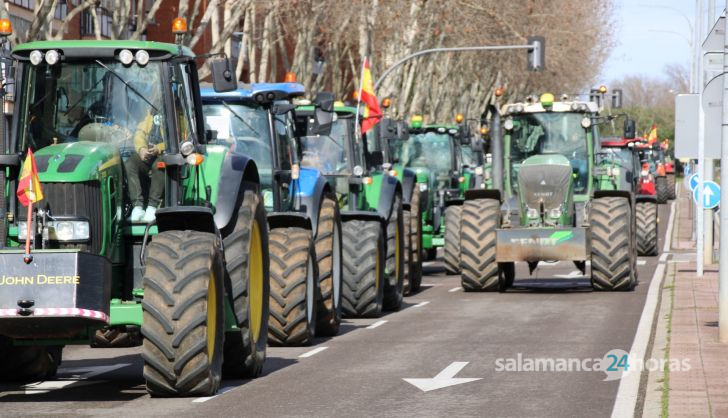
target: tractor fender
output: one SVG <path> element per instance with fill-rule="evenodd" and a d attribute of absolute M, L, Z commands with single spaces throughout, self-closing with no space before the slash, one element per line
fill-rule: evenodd
<path fill-rule="evenodd" d="M 636 202 L 649 202 L 657 204 L 657 200 L 655 195 L 637 195 L 636 198 Z"/>
<path fill-rule="evenodd" d="M 403 171 L 402 185 L 403 195 L 403 204 L 409 207 L 413 194 L 416 181 L 416 174 L 414 170 L 407 168 L 406 167 Z"/>
<path fill-rule="evenodd" d="M 268 223 L 271 230 L 279 228 L 295 227 L 304 229 L 311 230 L 311 220 L 306 213 L 298 212 L 272 212 L 268 214 Z"/>
<path fill-rule="evenodd" d="M 469 189 L 464 192 L 464 200 L 487 199 L 492 199 L 497 200 L 501 203 L 502 199 L 500 190 L 494 189 Z"/>
<path fill-rule="evenodd" d="M 220 178 L 218 184 L 217 202 L 215 202 L 215 207 L 214 222 L 218 229 L 222 230 L 228 227 L 235 214 L 236 214 L 242 201 L 245 190 L 253 190 L 257 193 L 260 187 L 260 181 L 257 167 L 254 161 L 248 157 L 244 155 L 232 152 L 228 152 L 225 157 L 222 164 Z"/>
<path fill-rule="evenodd" d="M 396 177 L 385 175 L 382 180 L 378 204 L 377 207 L 377 212 L 388 222 L 391 214 L 395 198 L 396 195 L 402 196 L 402 186 Z"/>
<path fill-rule="evenodd" d="M 157 227 L 159 232 L 175 230 L 192 230 L 209 233 L 216 234 L 218 230 L 214 221 L 212 209 L 204 206 L 173 206 L 158 209 L 155 214 Z"/>
<path fill-rule="evenodd" d="M 381 216 L 379 212 L 371 211 L 341 211 L 340 215 L 342 223 L 352 220 L 372 221 L 376 221 L 381 223 L 383 227 L 386 227 L 387 220 Z"/>
<path fill-rule="evenodd" d="M 627 199 L 630 203 L 632 200 L 632 194 L 630 191 L 618 190 L 598 190 L 594 192 L 594 199 L 605 197 L 621 197 Z"/>
<path fill-rule="evenodd" d="M 322 176 L 319 170 L 301 167 L 300 172 L 300 176 L 298 180 L 298 188 L 295 199 L 297 208 L 301 213 L 305 213 L 310 221 L 312 231 L 317 231 L 318 217 L 323 199 L 326 195 L 331 193 L 331 188 L 324 176 Z"/>

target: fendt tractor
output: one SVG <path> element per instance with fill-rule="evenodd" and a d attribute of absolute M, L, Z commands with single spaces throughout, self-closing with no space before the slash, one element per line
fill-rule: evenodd
<path fill-rule="evenodd" d="M 634 211 L 636 218 L 636 246 L 638 255 L 645 256 L 658 256 L 658 205 L 653 186 L 650 194 L 649 188 L 643 187 L 644 179 L 650 173 L 643 173 L 638 151 L 634 146 L 641 140 L 634 138 L 634 122 L 630 120 L 625 120 L 625 135 L 620 137 L 603 138 L 596 156 L 597 161 L 594 170 L 596 186 L 597 190 L 618 190 L 629 191 L 634 198 Z"/>
<path fill-rule="evenodd" d="M 181 45 L 131 41 L 51 41 L 20 44 L 11 51 L 15 69 L 16 97 L 10 137 L 2 140 L 3 189 L 13 192 L 0 196 L 3 215 L 0 294 L 0 376 L 4 379 L 44 379 L 56 373 L 64 344 L 89 344 L 98 330 L 116 329 L 123 333 L 141 329 L 146 390 L 153 396 L 206 396 L 216 393 L 223 373 L 233 377 L 254 377 L 261 373 L 266 351 L 269 291 L 267 226 L 256 165 L 250 158 L 221 145 L 209 143 L 202 116 L 195 54 Z M 33 149 L 40 185 L 30 218 L 14 193 Z M 211 60 L 214 84 L 219 92 L 237 87 L 227 59 Z M 27 240 L 33 245 L 29 254 L 24 248 Z"/>
<path fill-rule="evenodd" d="M 636 284 L 635 228 L 633 198 L 628 190 L 600 190 L 595 187 L 593 176 L 595 161 L 595 141 L 599 136 L 595 121 L 598 110 L 596 103 L 570 100 L 555 101 L 553 95 L 547 93 L 523 102 L 504 105 L 501 110 L 492 107 L 491 140 L 493 189 L 466 190 L 461 223 L 461 250 L 462 286 L 467 291 L 504 291 L 513 285 L 515 274 L 515 262 L 527 262 L 532 273 L 541 261 L 571 260 L 582 273 L 586 273 L 586 261 L 591 261 L 591 283 L 595 290 L 631 290 Z"/>
<path fill-rule="evenodd" d="M 382 310 L 399 310 L 403 300 L 405 235 L 402 185 L 392 173 L 379 170 L 383 163 L 383 153 L 367 150 L 367 142 L 362 138 L 356 125 L 357 109 L 338 102 L 331 108 L 315 101 L 312 105 L 303 103 L 296 109 L 297 129 L 301 138 L 302 166 L 318 168 L 327 178 L 336 191 L 342 211 L 343 246 L 342 305 L 344 315 L 352 317 L 376 317 L 381 315 Z M 315 116 L 320 113 L 329 113 L 333 122 L 329 131 L 319 129 Z"/>
<path fill-rule="evenodd" d="M 399 141 L 395 155 L 405 166 L 415 170 L 420 189 L 427 192 L 423 210 L 422 246 L 428 260 L 435 259 L 437 247 L 444 247 L 444 264 L 448 274 L 457 274 L 459 270 L 458 254 L 459 250 L 459 227 L 464 191 L 475 186 L 475 178 L 463 168 L 461 146 L 470 144 L 470 137 L 462 125 L 447 125 L 437 124 L 423 125 L 423 118 L 417 115 L 412 118 L 410 125 L 410 137 L 406 140 Z"/>
<path fill-rule="evenodd" d="M 366 135 L 367 147 L 370 152 L 382 152 L 384 164 L 380 168 L 399 180 L 403 189 L 403 193 L 405 236 L 405 273 L 404 290 L 405 294 L 413 293 L 420 290 L 422 277 L 422 253 L 421 249 L 422 237 L 422 196 L 426 191 L 426 184 L 417 182 L 416 175 L 414 169 L 406 168 L 396 156 L 396 144 L 407 140 L 409 132 L 406 122 L 385 117 Z"/>
<path fill-rule="evenodd" d="M 341 225 L 336 194 L 319 169 L 300 167 L 299 139 L 295 135 L 294 105 L 290 101 L 304 94 L 304 86 L 296 83 L 259 83 L 242 87 L 232 92 L 217 93 L 210 87 L 202 89 L 205 121 L 216 134 L 217 142 L 254 158 L 258 166 L 265 207 L 268 211 L 271 274 L 269 333 L 269 342 L 278 345 L 308 345 L 315 335 L 330 336 L 337 335 L 341 318 Z"/>

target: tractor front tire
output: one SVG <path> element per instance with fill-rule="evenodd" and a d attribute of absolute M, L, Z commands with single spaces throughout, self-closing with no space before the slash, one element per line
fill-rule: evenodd
<path fill-rule="evenodd" d="M 149 245 L 143 279 L 145 294 L 142 302 L 143 316 L 142 333 L 144 337 L 142 353 L 147 390 L 151 396 L 169 397 L 190 396 L 210 396 L 215 394 L 220 384 L 223 355 L 224 312 L 223 287 L 224 268 L 221 246 L 214 234 L 188 230 L 176 231 L 166 231 L 159 233 Z"/>
<path fill-rule="evenodd" d="M 634 237 L 632 231 L 632 217 L 629 200 L 619 197 L 604 197 L 593 200 L 589 218 L 591 234 L 591 280 L 592 286 L 595 290 L 614 291 L 623 291 L 632 290 L 636 284 L 635 264 Z"/>
<path fill-rule="evenodd" d="M 403 299 L 404 287 L 405 235 L 402 200 L 401 196 L 395 196 L 395 198 L 386 231 L 387 236 L 386 249 L 386 269 L 383 305 L 383 309 L 389 311 L 398 311 L 401 307 Z"/>
<path fill-rule="evenodd" d="M 232 305 L 239 330 L 225 332 L 223 370 L 223 378 L 254 378 L 261 374 L 266 355 L 268 328 L 270 284 L 269 275 L 269 250 L 267 221 L 262 201 L 259 195 L 251 191 L 245 191 L 232 231 L 224 239 L 227 278 L 226 289 Z"/>
<path fill-rule="evenodd" d="M 496 261 L 496 229 L 499 225 L 500 219 L 500 204 L 498 200 L 490 199 L 475 199 L 464 202 L 462 213 L 460 266 L 461 270 L 461 285 L 465 291 L 499 291 L 499 267 Z"/>
<path fill-rule="evenodd" d="M 667 202 L 669 193 L 668 182 L 666 176 L 659 176 L 655 178 L 655 186 L 657 202 L 659 204 L 663 204 Z"/>
<path fill-rule="evenodd" d="M 668 194 L 667 199 L 672 200 L 676 199 L 676 182 L 675 175 L 674 173 L 672 174 L 667 174 L 666 176 L 667 182 Z"/>
<path fill-rule="evenodd" d="M 291 228 L 272 229 L 269 236 L 270 252 L 270 310 L 268 336 L 270 345 L 287 346 L 296 346 L 309 345 L 315 334 L 316 318 L 316 286 L 315 251 L 310 231 L 300 228 Z"/>
<path fill-rule="evenodd" d="M 656 256 L 658 253 L 658 239 L 657 204 L 652 202 L 637 202 L 635 207 L 636 223 L 636 234 L 637 254 L 641 256 Z"/>
<path fill-rule="evenodd" d="M 320 299 L 318 300 L 316 316 L 317 320 L 316 327 L 317 336 L 333 336 L 338 334 L 341 320 L 341 285 L 342 269 L 341 228 L 340 216 L 336 200 L 332 197 L 327 197 L 323 199 L 319 216 L 315 241 L 315 250 L 317 259 L 318 277 L 318 286 L 320 293 Z"/>
<path fill-rule="evenodd" d="M 342 306 L 344 315 L 350 317 L 381 317 L 384 289 L 385 240 L 380 221 L 373 221 L 351 220 L 342 224 L 343 234 L 343 267 Z"/>
<path fill-rule="evenodd" d="M 446 272 L 446 274 L 451 275 L 459 274 L 461 272 L 460 267 L 460 237 L 461 219 L 463 207 L 459 205 L 455 205 L 445 208 L 445 215 L 444 254 L 443 260 Z"/>
<path fill-rule="evenodd" d="M 421 193 L 418 188 L 418 184 L 415 184 L 415 189 L 413 190 L 412 197 L 410 204 L 410 220 L 411 248 L 410 271 L 409 269 L 410 285 L 409 292 L 414 293 L 419 291 L 421 287 L 422 277 L 422 222 L 421 199 Z"/>

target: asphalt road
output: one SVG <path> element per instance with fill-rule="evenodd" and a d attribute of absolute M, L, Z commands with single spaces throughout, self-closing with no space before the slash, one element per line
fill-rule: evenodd
<path fill-rule="evenodd" d="M 0 416 L 173 416 L 177 417 L 306 416 L 318 417 L 399 416 L 554 416 L 610 416 L 620 381 L 603 381 L 606 375 L 600 371 L 496 371 L 498 359 L 521 358 L 601 358 L 612 349 L 630 350 L 658 257 L 640 257 L 638 264 L 640 285 L 632 293 L 592 293 L 587 279 L 577 274 L 573 265 L 565 262 L 540 266 L 530 278 L 525 264 L 518 267 L 516 285 L 528 287 L 504 293 L 464 293 L 459 287 L 459 276 L 446 276 L 439 262 L 427 263 L 423 291 L 406 299 L 402 310 L 376 319 L 346 320 L 338 337 L 316 340 L 312 347 L 290 348 L 269 348 L 263 376 L 255 380 L 224 381 L 220 392 L 213 398 L 163 399 L 150 398 L 145 392 L 139 349 L 95 349 L 71 346 L 64 351 L 64 361 L 55 380 L 24 385 L 0 385 Z M 432 378 L 449 366 L 458 378 L 480 378 L 469 382 L 425 392 L 402 379 L 409 378 Z M 660 205 L 660 249 L 662 246 L 669 213 L 667 205 Z"/>

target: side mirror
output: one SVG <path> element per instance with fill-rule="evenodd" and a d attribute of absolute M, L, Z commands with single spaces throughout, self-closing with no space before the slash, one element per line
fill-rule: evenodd
<path fill-rule="evenodd" d="M 370 166 L 374 167 L 377 166 L 381 166 L 384 162 L 384 155 L 383 151 L 373 151 L 369 153 L 369 160 Z"/>
<path fill-rule="evenodd" d="M 625 173 L 625 179 L 627 183 L 632 183 L 633 179 L 633 174 L 631 170 L 626 170 Z"/>
<path fill-rule="evenodd" d="M 219 93 L 232 91 L 237 89 L 237 80 L 235 80 L 235 75 L 231 68 L 229 58 L 224 58 L 222 59 L 217 59 L 210 61 L 210 66 L 212 74 L 213 84 L 214 91 Z"/>
<path fill-rule="evenodd" d="M 626 118 L 624 124 L 624 138 L 627 139 L 634 139 L 636 135 L 636 127 L 634 119 Z"/>
<path fill-rule="evenodd" d="M 206 143 L 210 143 L 217 140 L 218 131 L 216 130 L 206 130 L 205 133 L 205 141 Z"/>
<path fill-rule="evenodd" d="M 273 114 L 278 115 L 283 115 L 295 109 L 295 105 L 288 103 L 276 103 L 272 108 L 272 110 Z"/>
<path fill-rule="evenodd" d="M 309 125 L 308 132 L 309 135 L 328 135 L 330 134 L 335 115 L 334 110 L 334 97 L 333 93 L 325 92 L 319 92 L 314 99 L 315 110 L 314 108 L 313 123 Z"/>

